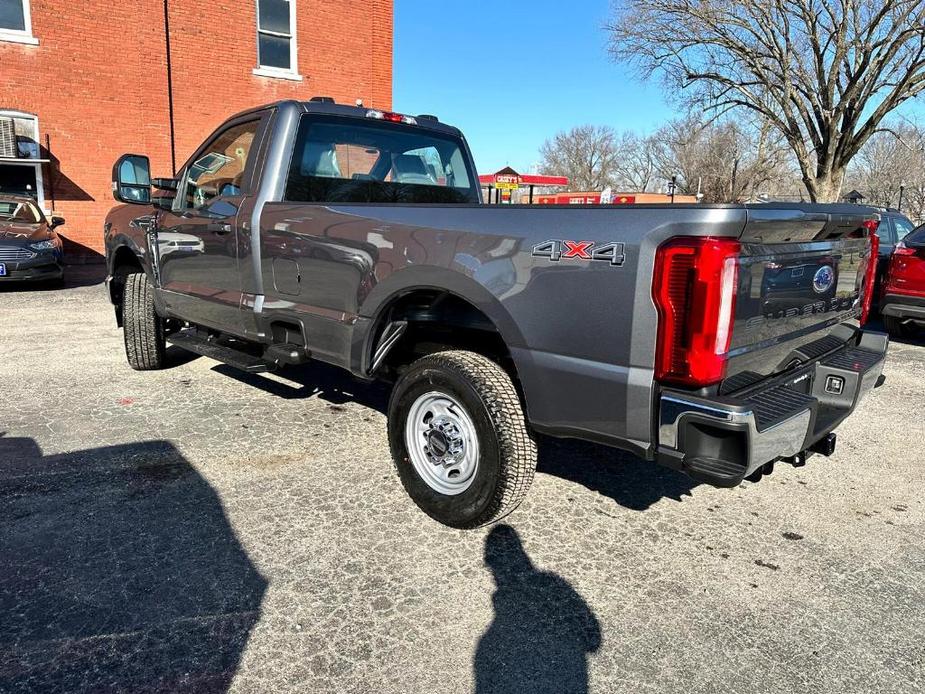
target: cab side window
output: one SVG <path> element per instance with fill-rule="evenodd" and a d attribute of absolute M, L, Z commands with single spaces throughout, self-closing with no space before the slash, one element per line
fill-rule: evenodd
<path fill-rule="evenodd" d="M 186 209 L 201 209 L 216 197 L 227 197 L 241 194 L 245 173 L 254 153 L 254 140 L 260 124 L 259 119 L 230 127 L 218 135 L 202 149 L 187 169 L 182 207 Z"/>
<path fill-rule="evenodd" d="M 887 252 L 885 247 L 894 245 L 896 242 L 892 221 L 888 218 L 884 217 L 881 222 L 876 232 L 881 244 L 881 253 Z"/>
<path fill-rule="evenodd" d="M 893 224 L 896 236 L 896 242 L 901 241 L 916 228 L 908 220 L 901 218 L 893 218 Z"/>

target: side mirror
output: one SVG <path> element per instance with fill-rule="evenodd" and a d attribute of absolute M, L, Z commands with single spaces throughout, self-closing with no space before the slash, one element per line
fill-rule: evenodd
<path fill-rule="evenodd" d="M 54 229 L 65 224 L 65 218 L 58 216 L 52 216 L 50 222 L 50 229 Z"/>
<path fill-rule="evenodd" d="M 122 202 L 132 204 L 149 204 L 151 200 L 151 189 L 150 162 L 148 157 L 143 155 L 127 154 L 119 158 L 113 168 L 112 179 L 113 193 L 116 200 Z"/>

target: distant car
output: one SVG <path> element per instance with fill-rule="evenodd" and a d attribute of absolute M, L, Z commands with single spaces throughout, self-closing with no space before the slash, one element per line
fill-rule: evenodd
<path fill-rule="evenodd" d="M 0 195 L 0 281 L 59 281 L 63 279 L 63 242 L 55 230 L 66 221 L 60 217 L 53 217 L 49 221 L 31 197 Z"/>
<path fill-rule="evenodd" d="M 174 253 L 180 253 L 201 254 L 205 252 L 205 245 L 203 239 L 199 237 L 187 234 L 164 232 L 159 235 L 158 242 L 159 255 L 164 256 Z"/>
<path fill-rule="evenodd" d="M 915 224 L 899 211 L 891 208 L 872 208 L 880 215 L 881 221 L 877 233 L 879 240 L 879 253 L 877 271 L 875 282 L 875 300 L 881 295 L 883 283 L 892 254 L 896 245 L 915 229 Z"/>
<path fill-rule="evenodd" d="M 890 258 L 888 270 L 885 279 L 880 304 L 881 314 L 888 332 L 896 337 L 908 336 L 917 331 L 925 328 L 925 225 L 921 225 L 897 244 Z"/>

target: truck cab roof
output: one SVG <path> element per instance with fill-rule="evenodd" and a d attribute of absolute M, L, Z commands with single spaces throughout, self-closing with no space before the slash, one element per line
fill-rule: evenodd
<path fill-rule="evenodd" d="M 302 113 L 311 113 L 358 118 L 371 118 L 370 113 L 392 114 L 377 108 L 336 103 L 327 97 L 315 97 L 311 101 L 282 100 L 247 109 L 236 114 L 227 120 L 233 120 L 254 113 L 267 110 L 295 110 Z M 397 114 L 413 118 L 415 126 L 459 137 L 463 137 L 462 133 L 458 128 L 441 122 L 435 117 L 431 115 Z"/>

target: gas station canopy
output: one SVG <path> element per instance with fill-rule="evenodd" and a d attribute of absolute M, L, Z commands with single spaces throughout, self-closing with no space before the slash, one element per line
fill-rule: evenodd
<path fill-rule="evenodd" d="M 524 186 L 569 186 L 569 178 L 562 176 L 520 174 L 508 166 L 497 173 L 479 176 L 479 181 L 481 185 L 503 190 L 507 189 L 511 190 Z"/>
<path fill-rule="evenodd" d="M 479 176 L 480 185 L 488 189 L 488 202 L 492 203 L 492 192 L 496 190 L 497 202 L 510 202 L 512 192 L 522 187 L 529 187 L 529 203 L 533 204 L 534 192 L 535 187 L 568 187 L 569 179 L 563 176 L 556 176 L 521 174 L 510 167 L 507 167 L 493 174 Z"/>

